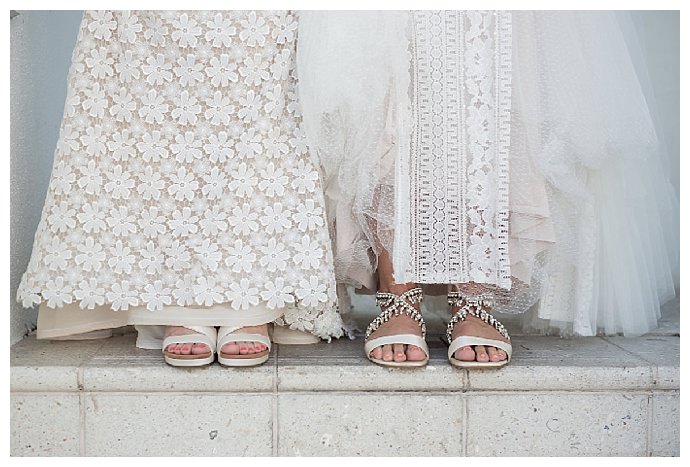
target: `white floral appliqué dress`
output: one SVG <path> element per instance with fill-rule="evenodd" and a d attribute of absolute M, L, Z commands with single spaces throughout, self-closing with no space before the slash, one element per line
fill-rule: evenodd
<path fill-rule="evenodd" d="M 257 12 L 89 11 L 84 14 L 68 78 L 68 94 L 47 197 L 35 239 L 31 259 L 17 295 L 25 306 L 40 305 L 38 335 L 48 338 L 126 325 L 250 325 L 272 321 L 325 338 L 342 335 L 342 323 L 336 309 L 335 280 L 319 175 L 307 153 L 296 96 L 295 55 L 297 16 L 288 12 Z"/>

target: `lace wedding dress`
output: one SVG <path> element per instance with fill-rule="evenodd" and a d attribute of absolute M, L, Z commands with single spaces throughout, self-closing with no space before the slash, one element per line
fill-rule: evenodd
<path fill-rule="evenodd" d="M 497 294 L 497 312 L 520 314 L 525 329 L 581 335 L 608 333 L 642 334 L 656 326 L 660 305 L 675 295 L 671 272 L 678 257 L 678 205 L 663 164 L 652 120 L 618 24 L 611 12 L 416 11 L 412 12 L 306 12 L 301 15 L 297 65 L 300 76 L 299 91 L 309 143 L 323 170 L 329 223 L 334 233 L 336 278 L 340 283 L 375 289 L 376 258 L 382 248 L 391 253 L 396 281 L 426 284 L 470 284 Z"/>
<path fill-rule="evenodd" d="M 332 259 L 319 175 L 307 152 L 296 94 L 295 47 L 298 26 L 296 15 L 286 12 L 87 11 L 83 16 L 68 78 L 68 94 L 46 202 L 35 238 L 31 259 L 17 294 L 24 306 L 40 305 L 37 337 L 51 338 L 132 324 L 140 326 L 139 346 L 155 346 L 161 335 L 142 325 L 240 326 L 274 322 L 327 339 L 342 335 L 342 322 L 337 311 Z"/>

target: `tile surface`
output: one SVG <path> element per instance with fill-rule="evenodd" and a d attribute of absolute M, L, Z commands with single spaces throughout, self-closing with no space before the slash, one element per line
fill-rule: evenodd
<path fill-rule="evenodd" d="M 107 341 L 103 339 L 78 341 L 78 342 L 38 340 L 34 336 L 30 336 L 11 347 L 10 356 L 11 391 L 45 391 L 78 390 L 78 368 L 93 355 Z"/>
<path fill-rule="evenodd" d="M 192 395 L 188 394 L 162 395 L 135 394 L 131 395 L 112 395 L 93 393 L 85 395 L 85 455 L 93 456 L 270 456 L 272 452 L 272 396 L 243 394 Z"/>
<path fill-rule="evenodd" d="M 278 353 L 278 391 L 361 391 L 365 390 L 380 391 L 461 391 L 464 387 L 465 372 L 452 368 L 447 362 L 446 349 L 437 336 L 427 336 L 431 355 L 429 364 L 422 368 L 388 368 L 373 364 L 365 357 L 362 339 L 352 340 L 340 339 L 329 344 L 323 343 L 311 346 L 280 346 Z"/>
<path fill-rule="evenodd" d="M 57 395 L 11 394 L 10 399 L 10 456 L 74 456 L 79 455 L 79 395 Z"/>
<path fill-rule="evenodd" d="M 496 370 L 472 370 L 468 372 L 470 390 L 515 390 L 519 391 L 536 390 L 587 390 L 645 388 L 651 387 L 653 372 L 648 363 L 599 338 L 583 338 L 563 339 L 556 337 L 519 336 L 512 338 L 513 358 L 506 367 Z"/>
<path fill-rule="evenodd" d="M 646 419 L 648 398 L 645 394 L 547 393 L 537 394 L 514 394 L 468 395 L 467 456 L 645 456 L 646 436 Z"/>
<path fill-rule="evenodd" d="M 680 456 L 680 393 L 673 391 L 666 393 L 654 393 L 652 398 L 653 400 L 653 417 L 651 426 L 652 440 L 651 453 L 655 456 Z"/>
<path fill-rule="evenodd" d="M 279 426 L 278 443 L 278 455 L 286 456 L 462 456 L 463 397 L 459 395 L 426 395 L 417 393 L 401 394 L 344 393 L 340 394 L 279 394 L 278 413 Z"/>
<path fill-rule="evenodd" d="M 273 390 L 275 368 L 275 351 L 266 364 L 251 368 L 225 368 L 216 363 L 202 368 L 176 368 L 165 364 L 160 350 L 147 350 L 135 348 L 135 335 L 126 335 L 108 339 L 97 353 L 83 368 L 84 387 L 85 391 L 181 391 L 264 392 Z"/>
<path fill-rule="evenodd" d="M 680 336 L 680 295 L 679 291 L 676 291 L 676 297 L 665 304 L 661 308 L 661 317 L 658 328 L 649 333 L 649 335 L 671 335 Z"/>
<path fill-rule="evenodd" d="M 659 389 L 678 389 L 680 386 L 680 337 L 674 336 L 668 336 L 648 335 L 637 338 L 611 337 L 606 338 L 606 340 L 644 360 L 654 367 L 656 372 L 655 379 L 655 387 Z"/>

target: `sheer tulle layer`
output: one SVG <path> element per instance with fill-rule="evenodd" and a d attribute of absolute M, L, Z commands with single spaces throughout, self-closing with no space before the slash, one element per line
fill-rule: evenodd
<path fill-rule="evenodd" d="M 500 288 L 497 280 L 476 281 L 498 292 L 498 312 L 522 314 L 525 330 L 583 335 L 621 333 L 636 335 L 655 327 L 660 305 L 675 294 L 671 272 L 678 257 L 677 203 L 668 179 L 647 105 L 614 14 L 603 12 L 514 12 L 512 16 L 511 119 L 509 155 L 509 243 L 511 286 Z M 317 28 L 328 14 L 314 13 L 309 22 L 301 25 L 298 52 L 301 97 L 322 93 L 320 101 L 303 98 L 307 135 L 325 173 L 328 207 L 336 241 L 336 271 L 339 282 L 371 286 L 377 249 L 383 245 L 401 265 L 410 257 L 396 258 L 418 235 L 397 216 L 406 199 L 398 195 L 410 189 L 410 176 L 398 168 L 420 155 L 406 148 L 407 135 L 419 131 L 414 127 L 412 86 L 403 86 L 414 67 L 406 53 L 416 37 L 411 12 L 405 22 L 399 15 L 394 22 L 382 12 L 376 22 L 390 21 L 384 41 L 379 30 L 352 29 L 333 35 Z M 357 57 L 369 54 L 388 58 L 377 62 L 357 62 Z M 500 41 L 484 41 L 498 53 Z M 318 67 L 312 67 L 313 56 L 321 57 Z M 337 126 L 328 119 L 338 114 Z M 397 35 L 391 27 L 404 28 Z M 355 92 L 359 100 L 347 100 Z M 367 204 L 378 209 L 361 210 Z M 317 78 L 329 83 L 323 88 Z M 437 176 L 448 181 L 446 173 Z"/>
<path fill-rule="evenodd" d="M 339 282 L 352 283 L 375 289 L 376 258 L 382 244 L 390 250 L 394 241 L 396 160 L 407 153 L 411 118 L 411 111 L 408 93 L 410 78 L 408 72 L 410 55 L 407 49 L 407 29 L 410 16 L 404 12 L 319 12 L 308 11 L 300 13 L 300 38 L 297 51 L 297 65 L 300 75 L 299 96 L 301 105 L 311 110 L 304 113 L 305 132 L 311 136 L 310 144 L 319 149 L 311 154 L 322 169 L 329 222 L 336 252 L 336 278 Z"/>
<path fill-rule="evenodd" d="M 535 313 L 525 323 L 528 329 L 558 329 L 561 333 L 581 335 L 623 333 L 627 335 L 641 334 L 655 327 L 661 304 L 675 295 L 671 271 L 678 256 L 677 217 L 677 203 L 667 175 L 663 173 L 663 162 L 652 121 L 623 37 L 613 14 L 604 12 L 514 12 L 514 91 L 520 92 L 515 110 L 527 130 L 512 138 L 537 136 L 525 145 L 536 168 L 546 181 L 550 213 L 556 240 L 545 256 L 544 271 L 547 278 Z"/>

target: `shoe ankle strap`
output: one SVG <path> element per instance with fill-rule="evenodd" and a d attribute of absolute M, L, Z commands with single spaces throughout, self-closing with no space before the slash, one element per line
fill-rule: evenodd
<path fill-rule="evenodd" d="M 421 288 L 415 287 L 399 295 L 388 292 L 376 292 L 376 300 L 377 306 L 387 307 L 395 301 L 398 300 L 403 300 L 408 302 L 412 305 L 423 302 L 423 292 Z"/>
<path fill-rule="evenodd" d="M 415 320 L 420 327 L 422 332 L 422 339 L 424 339 L 426 334 L 426 326 L 422 314 L 413 306 L 422 302 L 423 296 L 422 288 L 416 287 L 405 292 L 399 295 L 388 292 L 377 292 L 376 297 L 376 301 L 378 306 L 382 307 L 382 312 L 368 325 L 365 335 L 365 340 L 382 325 L 393 317 L 405 314 Z"/>
<path fill-rule="evenodd" d="M 453 291 L 448 293 L 448 302 L 450 306 L 459 306 L 460 308 L 451 318 L 447 326 L 446 335 L 448 342 L 452 342 L 452 331 L 457 323 L 466 319 L 469 314 L 494 327 L 504 338 L 510 341 L 510 337 L 505 327 L 488 311 L 494 306 L 494 299 L 493 294 L 489 293 L 472 296 L 467 296 L 457 291 Z"/>
<path fill-rule="evenodd" d="M 457 306 L 462 307 L 466 304 L 477 309 L 480 307 L 492 308 L 495 302 L 493 293 L 484 293 L 476 295 L 470 295 L 457 291 L 450 291 L 447 296 L 449 307 Z"/>

